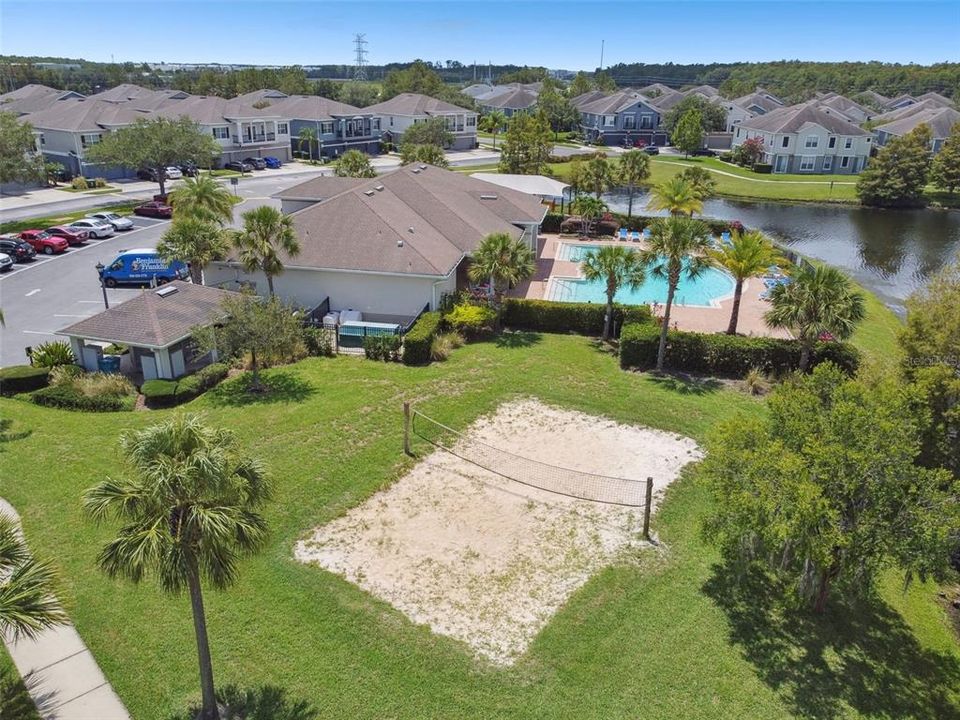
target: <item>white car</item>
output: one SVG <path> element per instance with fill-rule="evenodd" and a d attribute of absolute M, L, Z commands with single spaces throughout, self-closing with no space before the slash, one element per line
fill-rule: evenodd
<path fill-rule="evenodd" d="M 178 167 L 174 166 L 169 166 L 165 168 L 165 178 L 173 180 L 182 178 L 182 171 Z"/>
<path fill-rule="evenodd" d="M 74 222 L 67 227 L 74 229 L 88 231 L 90 239 L 98 239 L 112 237 L 115 233 L 114 226 L 110 223 L 103 220 L 90 218 L 84 218 Z"/>
<path fill-rule="evenodd" d="M 9 271 L 13 267 L 14 263 L 13 259 L 9 255 L 5 253 L 0 253 L 0 272 L 4 272 Z"/>
<path fill-rule="evenodd" d="M 133 229 L 134 225 L 131 219 L 110 212 L 102 212 L 89 215 L 85 218 L 108 223 L 117 231 L 123 231 Z"/>

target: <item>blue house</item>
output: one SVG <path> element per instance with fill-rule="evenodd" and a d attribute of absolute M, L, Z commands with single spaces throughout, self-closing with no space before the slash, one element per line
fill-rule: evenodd
<path fill-rule="evenodd" d="M 621 91 L 602 96 L 579 105 L 581 117 L 581 130 L 586 140 L 604 145 L 631 146 L 639 144 L 665 145 L 667 141 L 667 134 L 661 127 L 661 115 L 648 98 L 632 91 Z"/>

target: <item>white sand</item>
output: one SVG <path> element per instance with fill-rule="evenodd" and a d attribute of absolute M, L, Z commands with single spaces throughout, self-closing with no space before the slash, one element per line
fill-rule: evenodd
<path fill-rule="evenodd" d="M 316 529 L 294 549 L 297 559 L 335 572 L 398 608 L 415 622 L 427 624 L 435 632 L 464 641 L 479 654 L 500 665 L 513 663 L 571 594 L 601 568 L 641 545 L 642 510 L 573 499 L 510 481 L 442 450 L 423 459 L 403 478 L 338 519 Z M 684 465 L 701 457 L 699 447 L 689 438 L 645 428 L 622 425 L 605 419 L 547 406 L 533 399 L 503 404 L 492 417 L 479 419 L 464 434 L 526 458 L 585 472 L 636 479 L 654 478 L 654 505 Z"/>

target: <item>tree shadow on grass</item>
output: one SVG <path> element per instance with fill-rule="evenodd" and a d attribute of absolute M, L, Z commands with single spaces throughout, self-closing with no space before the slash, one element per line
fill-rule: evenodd
<path fill-rule="evenodd" d="M 498 348 L 527 348 L 542 342 L 542 335 L 536 332 L 522 331 L 504 331 L 495 337 L 495 343 Z"/>
<path fill-rule="evenodd" d="M 653 383 L 664 389 L 684 395 L 694 395 L 701 396 L 714 393 L 722 388 L 723 384 L 715 378 L 694 376 L 685 374 L 660 374 L 652 372 L 648 376 Z"/>
<path fill-rule="evenodd" d="M 938 653 L 921 647 L 903 618 L 882 600 L 871 598 L 845 603 L 834 597 L 826 614 L 818 616 L 803 608 L 792 608 L 783 598 L 783 590 L 769 576 L 757 570 L 746 571 L 715 565 L 713 575 L 702 589 L 728 616 L 731 643 L 740 646 L 744 658 L 754 666 L 760 679 L 778 693 L 796 716 L 821 720 L 848 716 L 850 707 L 862 716 L 918 720 L 957 720 L 960 716 L 960 661 L 952 655 Z"/>
<path fill-rule="evenodd" d="M 219 406 L 242 406 L 259 404 L 303 402 L 316 392 L 314 386 L 288 371 L 273 370 L 260 373 L 261 390 L 252 390 L 252 375 L 248 372 L 232 380 L 222 383 L 207 393 L 210 403 Z"/>
<path fill-rule="evenodd" d="M 289 698 L 285 689 L 270 685 L 265 685 L 255 688 L 241 688 L 235 685 L 228 685 L 216 691 L 217 700 L 222 710 L 221 717 L 236 720 L 315 720 L 320 717 L 318 711 L 307 702 L 302 700 L 293 700 Z M 194 720 L 199 716 L 200 706 L 192 706 L 186 713 L 173 715 L 168 720 Z"/>

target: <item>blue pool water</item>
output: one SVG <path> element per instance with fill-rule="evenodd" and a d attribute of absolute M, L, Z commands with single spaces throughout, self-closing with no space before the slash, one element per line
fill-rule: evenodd
<path fill-rule="evenodd" d="M 709 268 L 695 281 L 682 277 L 673 301 L 678 305 L 710 307 L 718 300 L 732 295 L 735 287 L 735 281 L 731 276 L 719 269 Z M 606 303 L 605 283 L 603 279 L 593 282 L 580 279 L 555 278 L 551 280 L 548 299 L 556 301 Z M 649 274 L 646 280 L 636 291 L 625 287 L 619 289 L 614 300 L 619 303 L 635 305 L 666 302 L 668 288 L 666 280 Z M 596 245 L 562 243 L 556 259 L 580 263 L 587 252 L 597 249 Z"/>

